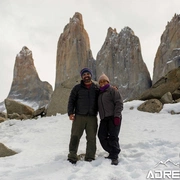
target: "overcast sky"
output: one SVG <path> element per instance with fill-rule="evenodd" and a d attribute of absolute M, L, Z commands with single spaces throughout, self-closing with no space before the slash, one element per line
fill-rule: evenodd
<path fill-rule="evenodd" d="M 81 13 L 83 17 L 84 26 L 90 38 L 90 44 L 94 59 L 96 57 L 98 52 L 101 48 L 105 40 L 107 33 L 108 27 L 116 28 L 118 34 L 124 27 L 129 26 L 140 40 L 143 59 L 146 64 L 151 75 L 152 76 L 154 60 L 157 49 L 160 43 L 160 38 L 165 29 L 167 22 L 171 20 L 175 13 L 179 15 L 180 5 L 180 0 L 31 0 L 0 0 L 0 67 L 0 80 L 1 84 L 0 93 L 0 102 L 6 98 L 10 90 L 13 77 L 13 72 L 16 55 L 19 53 L 23 46 L 27 46 L 32 52 L 35 66 L 41 80 L 44 81 L 48 81 L 54 88 L 55 80 L 56 54 L 57 48 L 57 43 L 61 33 L 63 32 L 65 25 L 69 23 L 69 19 L 77 12 Z"/>

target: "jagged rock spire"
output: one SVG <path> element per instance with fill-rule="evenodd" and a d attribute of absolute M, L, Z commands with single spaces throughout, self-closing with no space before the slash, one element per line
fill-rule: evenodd
<path fill-rule="evenodd" d="M 48 82 L 42 82 L 39 77 L 35 67 L 34 65 L 34 61 L 32 55 L 32 51 L 30 50 L 25 46 L 24 46 L 21 51 L 17 54 L 14 67 L 14 71 L 13 80 L 9 94 L 7 98 L 22 101 L 29 104 L 36 108 L 47 105 L 49 102 L 52 92 L 53 92 L 52 87 Z"/>
<path fill-rule="evenodd" d="M 66 113 L 67 111 L 67 103 L 69 96 L 71 90 L 74 85 L 79 82 L 81 78 L 80 75 L 80 70 L 85 67 L 89 67 L 92 70 L 93 74 L 93 79 L 96 75 L 95 70 L 95 61 L 93 58 L 92 53 L 90 48 L 90 44 L 89 37 L 84 27 L 82 15 L 80 13 L 76 12 L 69 22 L 65 27 L 63 32 L 60 36 L 58 43 L 57 51 L 56 66 L 56 72 L 55 89 L 52 96 L 51 101 L 48 107 L 47 114 L 48 116 L 53 115 L 57 113 Z"/>
<path fill-rule="evenodd" d="M 94 70 L 94 61 L 90 47 L 89 37 L 84 27 L 82 15 L 80 13 L 76 12 L 69 22 L 65 27 L 63 32 L 60 36 L 58 43 L 57 51 L 56 66 L 56 74 L 55 87 L 59 86 L 62 82 L 77 75 L 83 67 L 88 67 L 92 69 L 93 72 Z"/>
<path fill-rule="evenodd" d="M 119 34 L 116 31 L 116 29 L 109 28 L 107 34 L 105 41 L 101 49 L 98 53 L 96 60 L 96 68 L 97 78 L 102 74 L 100 73 L 105 73 L 110 79 L 111 83 L 117 85 L 122 94 L 123 99 L 129 99 L 137 97 L 145 90 L 151 87 L 151 80 L 149 72 L 142 58 L 139 38 L 135 35 L 131 28 L 126 27 L 121 30 Z"/>
<path fill-rule="evenodd" d="M 180 23 L 180 15 L 175 14 L 171 21 L 167 24 L 166 28 L 161 37 L 161 41 L 156 54 L 154 62 L 153 77 L 153 84 L 157 82 L 160 78 L 164 76 L 171 70 L 176 68 L 180 66 Z"/>

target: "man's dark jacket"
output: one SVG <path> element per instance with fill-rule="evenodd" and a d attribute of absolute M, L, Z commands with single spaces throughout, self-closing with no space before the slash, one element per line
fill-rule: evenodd
<path fill-rule="evenodd" d="M 98 109 L 98 105 L 97 101 L 98 101 L 99 90 L 98 86 L 94 83 L 92 83 L 91 87 L 88 89 L 85 85 L 83 81 L 81 79 L 81 83 L 75 86 L 74 87 L 71 92 L 69 97 L 68 108 L 68 115 L 74 114 L 81 115 L 97 116 Z"/>

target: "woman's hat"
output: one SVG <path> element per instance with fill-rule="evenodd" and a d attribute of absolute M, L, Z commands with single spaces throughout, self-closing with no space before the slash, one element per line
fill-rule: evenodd
<path fill-rule="evenodd" d="M 110 81 L 108 77 L 103 73 L 99 78 L 98 82 L 99 82 L 103 80 L 106 80 L 109 84 Z"/>

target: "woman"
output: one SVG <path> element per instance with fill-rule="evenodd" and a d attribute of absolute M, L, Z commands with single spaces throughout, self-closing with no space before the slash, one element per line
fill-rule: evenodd
<path fill-rule="evenodd" d="M 109 82 L 110 84 L 109 78 L 104 74 L 102 74 L 99 78 L 98 83 L 99 81 L 100 89 L 100 94 L 98 98 L 98 104 L 100 119 L 101 119 L 99 128 L 98 133 L 98 137 L 103 148 L 103 149 L 109 153 L 109 156 L 105 158 L 111 159 L 111 164 L 114 165 L 118 165 L 118 155 L 120 152 L 119 137 L 118 137 L 120 130 L 122 117 L 121 113 L 123 109 L 123 101 L 121 96 L 118 90 L 110 85 Z"/>

